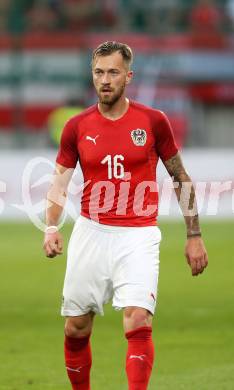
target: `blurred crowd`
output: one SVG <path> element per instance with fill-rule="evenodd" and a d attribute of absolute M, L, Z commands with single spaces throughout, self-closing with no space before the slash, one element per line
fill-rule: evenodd
<path fill-rule="evenodd" d="M 123 32 L 139 32 L 157 34 L 194 30 L 205 31 L 234 31 L 234 0 L 138 0 L 22 0 L 0 0 L 0 34 L 9 33 L 32 32 L 71 31 L 75 33 L 84 32 L 104 31 Z"/>

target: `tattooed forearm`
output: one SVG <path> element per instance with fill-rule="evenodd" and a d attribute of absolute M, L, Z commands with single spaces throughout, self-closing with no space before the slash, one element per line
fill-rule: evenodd
<path fill-rule="evenodd" d="M 198 216 L 197 205 L 196 201 L 195 190 L 191 180 L 184 167 L 179 153 L 178 153 L 170 159 L 164 162 L 165 167 L 172 178 L 176 195 L 181 209 L 184 217 L 187 229 L 187 235 L 191 236 L 200 234 L 199 220 Z"/>
<path fill-rule="evenodd" d="M 177 154 L 168 160 L 164 162 L 164 164 L 167 170 L 171 177 L 175 178 L 174 179 L 179 181 L 183 175 L 183 179 L 184 179 L 187 181 L 186 179 L 189 179 L 188 175 L 185 170 L 180 156 L 178 152 Z"/>

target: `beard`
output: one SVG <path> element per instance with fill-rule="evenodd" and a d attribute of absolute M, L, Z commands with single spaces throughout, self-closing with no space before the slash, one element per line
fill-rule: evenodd
<path fill-rule="evenodd" d="M 116 92 L 112 93 L 109 95 L 103 96 L 103 92 L 100 90 L 97 92 L 99 100 L 100 103 L 103 104 L 110 106 L 114 105 L 121 97 L 123 95 L 125 88 L 126 84 L 124 82 L 124 84 L 120 86 Z"/>

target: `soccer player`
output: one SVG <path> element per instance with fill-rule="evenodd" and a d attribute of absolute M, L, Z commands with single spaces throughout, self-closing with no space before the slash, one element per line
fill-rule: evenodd
<path fill-rule="evenodd" d="M 62 253 L 62 237 L 57 227 L 64 205 L 68 184 L 78 161 L 84 175 L 84 188 L 81 203 L 81 215 L 76 222 L 69 242 L 66 272 L 63 293 L 62 315 L 66 317 L 65 328 L 65 358 L 67 373 L 73 389 L 82 390 L 90 389 L 90 372 L 92 361 L 90 339 L 95 313 L 103 314 L 103 305 L 112 298 L 113 308 L 123 310 L 123 325 L 128 345 L 126 360 L 126 368 L 129 390 L 143 390 L 147 389 L 154 360 L 154 348 L 152 340 L 152 321 L 157 299 L 157 286 L 159 270 L 159 247 L 161 236 L 157 223 L 158 195 L 156 181 L 156 166 L 160 157 L 173 180 L 175 189 L 184 217 L 187 229 L 186 256 L 193 275 L 202 273 L 208 262 L 207 255 L 201 236 L 197 212 L 194 188 L 181 160 L 168 119 L 163 112 L 126 99 L 125 87 L 131 81 L 133 74 L 131 70 L 132 52 L 128 45 L 116 42 L 104 42 L 93 51 L 92 68 L 93 81 L 98 97 L 98 103 L 72 118 L 65 124 L 57 157 L 54 181 L 48 193 L 44 247 L 46 255 L 51 258 Z"/>

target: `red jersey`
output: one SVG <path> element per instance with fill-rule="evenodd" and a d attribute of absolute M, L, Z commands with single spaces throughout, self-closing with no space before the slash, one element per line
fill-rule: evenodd
<path fill-rule="evenodd" d="M 124 226 L 146 226 L 155 225 L 158 212 L 158 193 L 156 181 L 156 168 L 159 158 L 165 161 L 169 159 L 177 153 L 178 149 L 175 143 L 170 123 L 164 113 L 158 110 L 130 101 L 128 110 L 122 117 L 116 120 L 111 120 L 104 117 L 100 112 L 97 105 L 90 107 L 82 113 L 71 118 L 66 124 L 64 128 L 56 161 L 61 165 L 68 168 L 75 168 L 78 160 L 84 177 L 84 188 L 81 203 L 81 215 L 104 224 Z"/>

